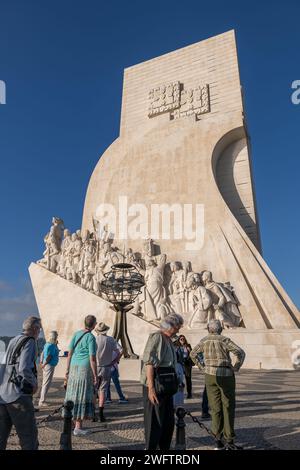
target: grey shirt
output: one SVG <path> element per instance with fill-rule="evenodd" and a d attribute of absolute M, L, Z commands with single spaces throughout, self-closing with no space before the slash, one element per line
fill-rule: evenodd
<path fill-rule="evenodd" d="M 24 395 L 16 385 L 9 381 L 13 369 L 11 362 L 13 353 L 18 344 L 26 335 L 18 335 L 11 340 L 8 346 L 5 354 L 0 365 L 0 404 L 7 404 L 15 402 L 19 398 Z M 16 373 L 29 382 L 33 387 L 37 387 L 37 379 L 34 373 L 35 367 L 35 362 L 37 355 L 37 347 L 35 339 L 30 339 L 21 350 L 21 355 L 17 358 L 16 369 Z"/>
<path fill-rule="evenodd" d="M 96 337 L 97 349 L 96 356 L 98 369 L 101 367 L 106 367 L 110 366 L 113 360 L 113 352 L 115 351 L 119 352 L 119 348 L 117 342 L 113 337 L 101 334 Z"/>

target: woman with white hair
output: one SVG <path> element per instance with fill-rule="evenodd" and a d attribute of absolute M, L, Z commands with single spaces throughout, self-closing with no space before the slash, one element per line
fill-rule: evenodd
<path fill-rule="evenodd" d="M 172 438 L 174 427 L 174 411 L 173 396 L 176 392 L 178 387 L 178 383 L 176 371 L 176 352 L 171 340 L 178 332 L 183 325 L 183 318 L 178 314 L 174 313 L 165 317 L 160 326 L 160 330 L 150 334 L 143 355 L 143 365 L 141 375 L 141 382 L 143 385 L 144 407 L 144 418 L 146 450 L 156 450 L 158 446 L 160 450 L 169 450 Z"/>
<path fill-rule="evenodd" d="M 59 359 L 59 350 L 57 345 L 58 343 L 58 335 L 57 331 L 51 331 L 49 334 L 48 340 L 45 344 L 41 356 L 40 364 L 43 372 L 43 379 L 40 397 L 39 402 L 39 407 L 47 407 L 48 405 L 45 400 L 49 389 L 51 385 L 54 373 L 55 368 L 58 363 Z"/>

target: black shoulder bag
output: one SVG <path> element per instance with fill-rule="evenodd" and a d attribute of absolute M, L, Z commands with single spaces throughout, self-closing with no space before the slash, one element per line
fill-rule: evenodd
<path fill-rule="evenodd" d="M 172 396 L 177 393 L 178 389 L 178 385 L 179 385 L 176 371 L 174 367 L 162 367 L 158 366 L 154 371 L 154 380 L 155 390 L 158 395 L 163 396 Z M 167 339 L 165 339 L 162 333 L 163 344 L 165 348 L 164 353 L 162 357 L 166 354 L 168 346 L 166 343 Z M 172 351 L 174 355 L 174 360 L 176 361 L 175 351 Z M 173 348 L 172 344 L 169 345 Z"/>
<path fill-rule="evenodd" d="M 22 350 L 25 346 L 27 342 L 32 339 L 35 341 L 34 337 L 26 336 L 20 340 L 13 352 L 10 364 L 8 365 L 12 365 L 12 371 L 10 376 L 9 381 L 15 384 L 19 388 L 22 393 L 27 394 L 33 394 L 33 388 L 32 384 L 28 382 L 25 378 L 20 375 L 17 375 L 16 364 Z M 37 378 L 37 372 L 35 362 L 34 363 L 33 372 Z"/>

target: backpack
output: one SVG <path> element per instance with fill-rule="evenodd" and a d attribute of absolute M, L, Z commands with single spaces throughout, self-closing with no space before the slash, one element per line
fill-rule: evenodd
<path fill-rule="evenodd" d="M 9 381 L 18 387 L 22 393 L 27 394 L 33 394 L 33 388 L 31 384 L 24 378 L 20 375 L 17 374 L 17 370 L 16 366 L 18 363 L 17 361 L 20 356 L 22 351 L 25 346 L 32 338 L 35 341 L 34 337 L 26 336 L 20 340 L 12 353 L 10 363 L 7 365 L 12 366 L 12 370 L 9 379 Z M 33 372 L 37 377 L 37 371 L 35 363 L 34 364 Z"/>

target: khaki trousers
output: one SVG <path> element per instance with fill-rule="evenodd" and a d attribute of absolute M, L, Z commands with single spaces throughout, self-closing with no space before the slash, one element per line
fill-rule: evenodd
<path fill-rule="evenodd" d="M 233 441 L 235 436 L 234 429 L 235 407 L 235 376 L 224 376 L 226 377 L 205 374 L 205 381 L 207 392 L 210 411 L 212 418 L 212 425 L 211 430 L 219 440 L 223 435 L 226 441 L 229 442 Z"/>
<path fill-rule="evenodd" d="M 45 402 L 45 398 L 51 385 L 54 373 L 55 367 L 48 364 L 43 368 L 43 379 L 40 397 L 39 403 L 41 403 Z"/>

